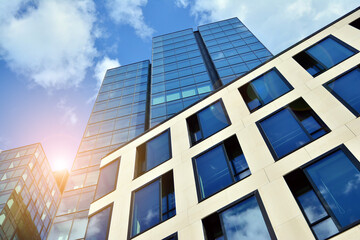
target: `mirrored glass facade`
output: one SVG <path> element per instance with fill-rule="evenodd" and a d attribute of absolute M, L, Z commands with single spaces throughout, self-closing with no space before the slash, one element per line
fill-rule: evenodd
<path fill-rule="evenodd" d="M 90 204 L 94 199 L 95 190 L 99 175 L 99 166 L 101 158 L 113 150 L 117 148 L 129 140 L 144 132 L 145 128 L 145 117 L 148 77 L 150 62 L 147 61 L 140 62 L 111 69 L 107 71 L 98 95 L 75 160 L 57 213 L 49 239 L 73 239 L 84 238 L 88 221 L 87 218 Z"/>
<path fill-rule="evenodd" d="M 61 194 L 58 187 L 45 154 L 40 144 L 33 144 L 27 146 L 0 152 L 0 239 L 29 239 L 30 235 L 32 239 L 46 239 L 50 229 L 51 222 L 55 215 L 56 210 L 60 201 Z"/>
<path fill-rule="evenodd" d="M 199 26 L 199 31 L 222 82 L 224 84 L 228 83 L 252 69 L 273 56 L 256 37 L 236 18 L 232 18 L 230 19 L 201 26 Z"/>
<path fill-rule="evenodd" d="M 193 32 L 192 28 L 160 36 L 153 38 L 152 60 L 151 101 L 150 126 L 154 126 L 185 108 L 208 94 L 220 86 L 229 83 L 273 56 L 255 36 L 236 18 L 230 19 L 201 26 L 198 27 L 198 31 Z"/>

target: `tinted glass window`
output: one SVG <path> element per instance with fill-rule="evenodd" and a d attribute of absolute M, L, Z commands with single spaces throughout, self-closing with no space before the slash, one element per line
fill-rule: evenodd
<path fill-rule="evenodd" d="M 263 240 L 270 239 L 275 239 L 275 237 L 272 228 L 265 223 L 266 214 L 260 207 L 258 202 L 260 199 L 256 195 L 252 195 L 244 200 L 220 212 L 215 213 L 203 219 L 203 223 L 205 231 L 206 239 L 211 240 L 222 240 L 226 239 L 231 240 L 250 240 L 259 239 Z"/>
<path fill-rule="evenodd" d="M 259 122 L 260 129 L 264 134 L 266 139 L 271 146 L 273 155 L 277 159 L 299 148 L 309 142 L 325 134 L 329 131 L 326 126 L 304 100 L 300 98 L 286 106 L 281 110 Z"/>
<path fill-rule="evenodd" d="M 102 168 L 101 167 L 99 179 L 95 195 L 95 199 L 98 199 L 115 190 L 117 181 L 117 176 L 119 168 L 119 165 L 120 159 L 116 160 L 111 163 Z"/>
<path fill-rule="evenodd" d="M 285 79 L 277 70 L 274 69 L 261 76 L 247 84 L 241 87 L 239 90 L 247 105 L 250 111 L 252 112 L 263 106 L 291 90 L 291 87 Z"/>
<path fill-rule="evenodd" d="M 89 218 L 89 222 L 88 224 L 87 231 L 85 239 L 88 240 L 100 240 L 104 239 L 104 240 L 108 239 L 108 233 L 110 221 L 110 219 L 112 211 L 112 206 L 109 206 L 104 209 L 97 213 L 96 213 Z"/>
<path fill-rule="evenodd" d="M 315 76 L 323 72 L 346 59 L 355 54 L 356 51 L 352 49 L 344 43 L 332 36 L 329 36 L 311 47 L 300 53 L 294 56 L 294 59 L 313 76 Z"/>
<path fill-rule="evenodd" d="M 232 136 L 217 146 L 207 151 L 194 159 L 195 170 L 197 175 L 198 190 L 201 200 L 225 188 L 234 182 L 242 179 L 250 175 L 250 171 L 237 139 L 236 136 Z"/>
<path fill-rule="evenodd" d="M 196 114 L 193 115 L 187 118 L 188 129 L 189 129 L 191 141 L 193 145 L 219 131 L 229 125 L 231 124 L 228 118 L 223 105 L 221 101 L 219 101 L 202 110 Z"/>
<path fill-rule="evenodd" d="M 330 92 L 331 92 L 343 102 L 356 116 L 360 116 L 360 95 L 358 90 L 360 89 L 360 69 L 359 67 L 332 81 L 325 85 Z"/>
<path fill-rule="evenodd" d="M 360 208 L 358 203 L 360 202 L 360 192 L 358 188 L 360 181 L 360 172 L 352 163 L 344 153 L 344 152 L 340 150 L 306 168 L 306 170 L 312 180 L 339 222 L 342 227 L 344 227 L 360 219 Z"/>
<path fill-rule="evenodd" d="M 162 163 L 171 158 L 170 134 L 170 130 L 167 130 L 158 136 L 145 143 L 141 145 L 137 149 L 137 163 L 136 176 L 139 176 L 145 172 L 157 166 Z"/>
<path fill-rule="evenodd" d="M 327 154 L 318 161 L 302 169 L 297 169 L 284 177 L 290 189 L 297 200 L 301 209 L 316 237 L 320 240 L 328 238 L 343 230 L 350 225 L 360 220 L 360 208 L 358 204 L 360 198 L 360 194 L 358 188 L 360 172 L 358 167 L 354 165 L 354 161 L 357 165 L 359 163 L 343 145 Z"/>
<path fill-rule="evenodd" d="M 131 235 L 132 237 L 141 233 L 161 222 L 166 220 L 176 214 L 175 206 L 174 185 L 173 180 L 173 176 L 172 171 L 163 175 L 158 179 L 137 191 L 133 193 Z"/>
<path fill-rule="evenodd" d="M 255 196 L 250 198 L 219 214 L 223 224 L 223 228 L 227 239 L 246 239 L 250 240 L 255 239 L 271 239 L 262 214 L 260 210 L 259 206 L 256 200 Z"/>

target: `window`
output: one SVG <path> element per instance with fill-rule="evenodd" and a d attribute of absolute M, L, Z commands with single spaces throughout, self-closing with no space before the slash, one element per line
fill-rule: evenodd
<path fill-rule="evenodd" d="M 239 88 L 239 90 L 248 107 L 251 113 L 258 109 L 279 97 L 293 89 L 292 87 L 280 73 L 278 70 L 274 68 L 252 81 Z"/>
<path fill-rule="evenodd" d="M 178 240 L 177 233 L 175 233 L 163 239 L 164 240 Z"/>
<path fill-rule="evenodd" d="M 261 201 L 259 194 L 255 192 L 234 203 L 230 206 L 215 213 L 214 213 L 202 220 L 207 240 L 220 240 L 224 239 L 233 240 L 245 240 L 260 239 L 264 240 L 269 239 L 276 239 L 274 232 L 269 223 L 269 221 Z"/>
<path fill-rule="evenodd" d="M 316 114 L 302 98 L 300 98 L 287 105 L 264 119 L 257 122 L 258 127 L 264 138 L 274 158 L 277 160 L 310 142 L 322 136 L 330 131 L 328 128 Z"/>
<path fill-rule="evenodd" d="M 358 117 L 360 116 L 360 97 L 358 89 L 360 89 L 360 67 L 356 67 L 356 68 L 349 71 L 334 80 L 324 84 L 325 88 L 328 90 L 338 99 L 354 114 Z"/>
<path fill-rule="evenodd" d="M 86 233 L 85 240 L 104 240 L 108 239 L 109 230 L 110 226 L 112 211 L 112 204 L 108 206 L 89 216 L 89 220 Z"/>
<path fill-rule="evenodd" d="M 174 188 L 173 175 L 172 170 L 159 178 L 153 181 L 140 189 L 133 192 L 132 196 L 132 200 L 131 227 L 130 237 L 133 237 L 164 221 L 176 215 L 175 201 Z"/>
<path fill-rule="evenodd" d="M 204 199 L 214 194 L 235 182 L 240 180 L 250 175 L 251 174 L 244 155 L 242 151 L 236 136 L 234 135 L 204 153 L 202 153 L 194 158 L 193 162 L 196 178 L 199 199 Z"/>
<path fill-rule="evenodd" d="M 318 75 L 339 63 L 353 55 L 357 52 L 356 50 L 336 38 L 332 36 L 329 36 L 305 50 L 301 52 L 293 57 L 298 63 L 314 77 Z"/>
<path fill-rule="evenodd" d="M 135 172 L 135 178 L 166 161 L 172 157 L 171 151 L 170 130 L 166 130 L 166 131 L 137 147 L 137 152 Z"/>
<path fill-rule="evenodd" d="M 99 181 L 98 182 L 95 195 L 95 200 L 96 200 L 108 194 L 116 189 L 116 187 L 118 176 L 120 158 L 118 158 L 118 159 L 108 164 L 100 169 Z"/>
<path fill-rule="evenodd" d="M 220 100 L 201 110 L 197 113 L 187 118 L 187 123 L 190 137 L 191 145 L 195 145 L 202 140 L 212 135 L 231 124 L 226 112 L 225 108 L 221 100 Z"/>
<path fill-rule="evenodd" d="M 360 30 L 360 18 L 359 18 L 354 21 L 350 23 L 350 25 Z"/>
<path fill-rule="evenodd" d="M 360 222 L 360 208 L 359 204 L 360 198 L 360 192 L 358 189 L 360 182 L 360 164 L 343 144 L 320 157 L 300 168 L 286 175 L 285 179 L 290 189 L 297 201 L 308 223 L 317 239 L 321 240 L 326 239 Z"/>

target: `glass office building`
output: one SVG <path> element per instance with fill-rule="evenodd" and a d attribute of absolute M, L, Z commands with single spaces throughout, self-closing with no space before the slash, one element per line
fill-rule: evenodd
<path fill-rule="evenodd" d="M 46 239 L 50 229 L 51 222 L 55 215 L 60 199 L 61 194 L 58 187 L 45 154 L 40 144 L 33 144 L 26 146 L 4 151 L 0 153 L 0 239 Z"/>
<path fill-rule="evenodd" d="M 149 70 L 150 62 L 147 61 L 140 62 L 108 70 L 103 81 L 76 157 L 59 207 L 48 239 L 76 239 L 84 237 L 88 221 L 88 210 L 91 202 L 93 201 L 99 174 L 99 165 L 102 157 L 136 136 L 144 132 L 145 128 L 145 117 Z"/>
<path fill-rule="evenodd" d="M 204 97 L 217 88 L 230 82 L 272 57 L 272 55 L 258 39 L 236 18 L 233 18 L 222 21 L 208 24 L 198 27 L 198 31 L 188 29 L 156 37 L 153 38 L 152 55 L 151 101 L 150 126 L 154 126 Z"/>
<path fill-rule="evenodd" d="M 76 239 L 84 237 L 88 221 L 88 212 L 90 204 L 93 200 L 99 174 L 99 166 L 101 158 L 140 134 L 150 127 L 152 127 L 206 96 L 213 91 L 248 71 L 273 55 L 251 34 L 237 18 L 233 18 L 214 24 L 206 25 L 199 27 L 199 32 L 188 29 L 160 36 L 153 38 L 152 59 L 152 64 L 147 60 L 111 69 L 107 71 L 100 89 L 76 157 L 50 234 L 48 239 Z M 216 53 L 219 54 L 223 51 L 225 55 L 224 59 L 214 57 L 207 51 L 212 41 L 216 41 L 219 48 L 224 49 Z M 267 52 L 264 56 L 254 58 L 244 57 L 260 49 Z M 225 66 L 233 69 L 231 74 L 225 76 L 223 72 Z M 240 54 L 236 48 L 241 46 L 248 48 L 248 54 L 244 49 Z M 227 61 L 229 65 L 213 65 L 220 61 Z M 237 53 L 231 56 L 226 52 L 232 48 Z M 239 63 L 247 66 L 240 70 Z M 255 43 L 257 48 L 251 48 Z M 221 34 L 226 34 L 223 38 Z M 213 39 L 209 40 L 212 35 Z"/>

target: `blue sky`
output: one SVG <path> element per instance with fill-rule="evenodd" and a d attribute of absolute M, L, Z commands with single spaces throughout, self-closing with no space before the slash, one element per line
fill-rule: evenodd
<path fill-rule="evenodd" d="M 42 143 L 49 160 L 54 169 L 64 166 L 70 169 L 92 108 L 99 87 L 106 69 L 151 58 L 151 37 L 188 28 L 195 28 L 201 24 L 233 17 L 238 17 L 264 44 L 272 53 L 276 54 L 334 20 L 357 7 L 360 3 L 355 0 L 283 0 L 263 1 L 242 0 L 73 0 L 13 0 L 0 2 L 0 149 L 4 150 L 38 142 Z"/>

